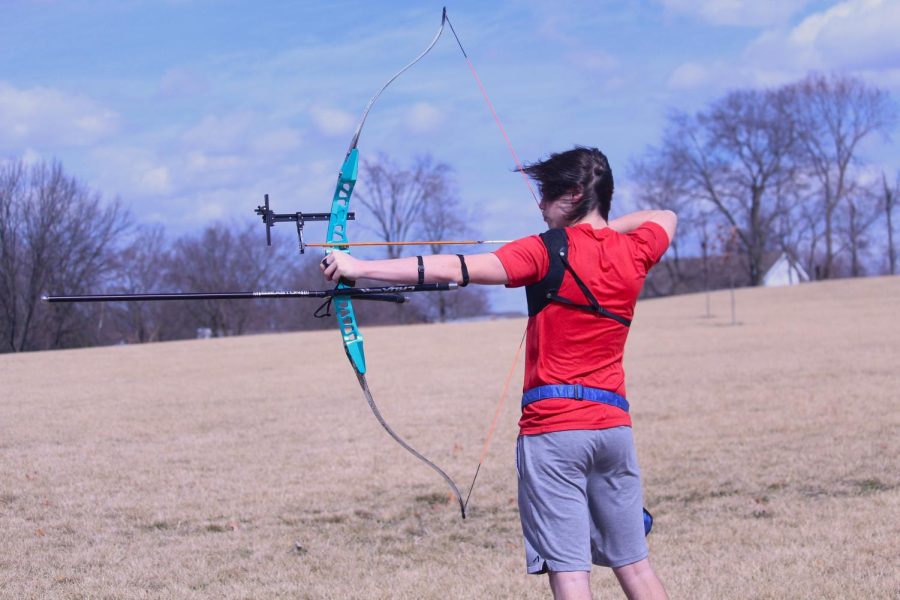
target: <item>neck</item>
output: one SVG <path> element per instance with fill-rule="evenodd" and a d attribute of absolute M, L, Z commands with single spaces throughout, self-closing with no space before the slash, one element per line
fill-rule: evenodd
<path fill-rule="evenodd" d="M 600 215 L 598 211 L 595 210 L 590 212 L 583 218 L 571 224 L 570 226 L 574 226 L 586 223 L 590 224 L 595 229 L 602 229 L 608 227 L 608 222 Z"/>

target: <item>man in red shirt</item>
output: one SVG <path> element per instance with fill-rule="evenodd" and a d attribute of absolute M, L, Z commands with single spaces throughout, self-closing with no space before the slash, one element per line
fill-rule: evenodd
<path fill-rule="evenodd" d="M 634 449 L 622 361 L 625 343 L 637 299 L 648 270 L 663 256 L 675 231 L 678 217 L 671 211 L 638 211 L 608 222 L 613 189 L 612 173 L 606 158 L 598 149 L 578 147 L 523 168 L 538 183 L 541 193 L 540 208 L 550 231 L 511 242 L 493 253 L 466 256 L 438 255 L 390 260 L 363 261 L 335 251 L 321 263 L 328 280 L 367 278 L 401 283 L 448 282 L 525 286 L 529 305 L 524 390 L 517 453 L 519 501 L 528 573 L 548 573 L 554 598 L 570 599 L 590 598 L 590 565 L 611 566 L 628 598 L 667 598 L 665 591 L 649 562 L 644 530 L 640 474 Z"/>

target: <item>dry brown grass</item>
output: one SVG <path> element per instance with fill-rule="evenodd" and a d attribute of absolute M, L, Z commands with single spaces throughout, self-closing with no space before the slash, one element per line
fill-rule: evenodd
<path fill-rule="evenodd" d="M 510 399 L 473 497 L 470 519 L 461 522 L 441 480 L 388 438 L 369 412 L 333 331 L 0 356 L 0 596 L 7 598 L 207 598 L 536 598 L 548 596 L 545 578 L 525 576 L 515 501 L 514 452 L 516 398 Z M 656 518 L 650 554 L 674 598 L 886 598 L 900 595 L 900 506 L 898 373 L 900 277 L 738 291 L 739 326 L 729 326 L 727 291 L 713 294 L 714 319 L 704 319 L 702 295 L 641 302 L 628 350 L 629 386 L 647 501 Z M 467 487 L 497 394 L 523 330 L 524 320 L 365 330 L 373 391 L 390 424 Z M 612 573 L 596 568 L 593 587 L 600 597 L 620 597 Z"/>

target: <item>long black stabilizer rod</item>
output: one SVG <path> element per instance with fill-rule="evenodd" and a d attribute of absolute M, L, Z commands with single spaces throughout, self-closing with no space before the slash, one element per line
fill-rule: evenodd
<path fill-rule="evenodd" d="M 314 298 L 326 298 L 338 296 L 348 296 L 354 299 L 383 301 L 403 303 L 407 300 L 402 294 L 414 292 L 447 291 L 457 289 L 458 283 L 432 283 L 430 284 L 409 284 L 374 287 L 352 287 L 323 290 L 287 290 L 236 292 L 183 293 L 179 292 L 163 293 L 84 295 L 43 295 L 42 300 L 49 303 L 100 302 L 166 301 L 173 300 L 222 300 L 245 299 Z"/>

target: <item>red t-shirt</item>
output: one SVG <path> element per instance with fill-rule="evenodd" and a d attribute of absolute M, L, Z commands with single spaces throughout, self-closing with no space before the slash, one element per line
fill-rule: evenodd
<path fill-rule="evenodd" d="M 524 389 L 550 384 L 576 384 L 609 390 L 626 397 L 625 378 L 622 362 L 628 328 L 612 319 L 553 302 L 528 321 Z M 667 233 L 657 223 L 647 222 L 625 235 L 608 228 L 595 229 L 588 223 L 566 228 L 569 249 L 568 260 L 603 308 L 629 319 L 633 318 L 634 308 L 648 270 L 662 257 L 669 244 Z M 526 405 L 519 423 L 522 436 L 563 430 L 600 429 L 632 424 L 628 413 L 612 405 L 569 399 L 545 399 Z M 495 252 L 510 279 L 506 287 L 518 287 L 537 283 L 546 275 L 549 268 L 548 254 L 540 237 L 535 235 L 509 243 Z M 568 271 L 558 294 L 579 303 L 589 303 Z"/>

